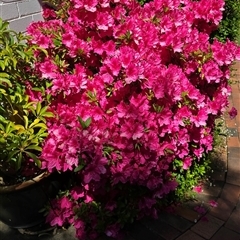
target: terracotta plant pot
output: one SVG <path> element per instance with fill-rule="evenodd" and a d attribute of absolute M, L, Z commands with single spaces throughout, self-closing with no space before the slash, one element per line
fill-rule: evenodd
<path fill-rule="evenodd" d="M 60 183 L 56 180 L 54 180 L 54 176 L 51 176 L 47 173 L 43 173 L 31 180 L 29 180 L 20 184 L 9 186 L 0 187 L 0 221 L 11 227 L 16 228 L 28 228 L 37 225 L 45 220 L 44 213 L 40 212 L 44 207 L 48 200 L 56 195 L 59 189 Z"/>

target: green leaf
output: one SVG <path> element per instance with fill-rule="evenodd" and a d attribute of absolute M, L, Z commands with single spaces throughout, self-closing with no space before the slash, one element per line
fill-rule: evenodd
<path fill-rule="evenodd" d="M 34 126 L 40 122 L 40 119 L 36 118 L 38 119 L 36 119 L 30 124 L 29 128 L 33 128 Z"/>
<path fill-rule="evenodd" d="M 61 41 L 58 39 L 53 39 L 53 42 L 56 47 L 57 47 L 61 45 Z"/>
<path fill-rule="evenodd" d="M 85 123 L 82 118 L 78 116 L 79 117 L 77 117 L 79 122 L 83 129 L 87 128 L 86 127 Z"/>
<path fill-rule="evenodd" d="M 18 130 L 22 129 L 20 130 L 25 130 L 24 126 L 23 126 L 19 124 L 15 125 L 14 124 L 14 129 Z"/>
<path fill-rule="evenodd" d="M 41 108 L 41 111 L 38 113 L 41 117 L 42 115 L 43 114 L 47 111 L 48 107 L 49 106 L 44 106 L 46 107 Z"/>
<path fill-rule="evenodd" d="M 3 70 L 4 71 L 6 66 L 5 65 L 3 61 L 1 59 L 0 62 L 0 66 L 1 70 Z"/>
<path fill-rule="evenodd" d="M 31 150 L 29 149 L 34 150 L 41 152 L 42 150 L 42 148 L 36 145 L 31 145 L 27 147 L 26 146 L 25 150 Z"/>
<path fill-rule="evenodd" d="M 39 123 L 35 125 L 34 124 L 33 128 L 40 128 L 47 129 L 47 128 L 46 124 L 42 123 Z"/>
<path fill-rule="evenodd" d="M 53 83 L 51 82 L 46 82 L 46 88 L 47 88 L 51 87 Z"/>
<path fill-rule="evenodd" d="M 37 115 L 39 115 L 41 108 L 41 103 L 39 101 L 36 106 L 36 111 Z"/>
<path fill-rule="evenodd" d="M 40 92 L 42 91 L 42 89 L 38 87 L 33 87 L 32 90 Z"/>
<path fill-rule="evenodd" d="M 48 56 L 48 53 L 46 49 L 38 47 L 36 47 L 36 50 L 40 50 L 41 51 L 47 56 Z"/>
<path fill-rule="evenodd" d="M 10 133 L 12 130 L 12 128 L 11 128 L 13 125 L 13 123 L 9 121 L 7 124 L 6 128 L 5 132 L 6 130 L 6 133 Z"/>
<path fill-rule="evenodd" d="M 21 57 L 23 59 L 26 57 L 23 51 L 16 50 L 16 51 Z"/>
<path fill-rule="evenodd" d="M 45 138 L 49 135 L 48 134 L 47 132 L 43 133 L 42 133 L 39 135 L 37 135 L 41 138 Z"/>
<path fill-rule="evenodd" d="M 19 152 L 19 154 L 17 160 L 17 165 L 16 163 L 17 169 L 16 170 L 20 169 L 23 157 L 22 152 Z"/>
<path fill-rule="evenodd" d="M 48 117 L 49 118 L 54 117 L 54 114 L 51 112 L 46 112 L 40 115 L 43 117 Z"/>
<path fill-rule="evenodd" d="M 81 170 L 86 166 L 84 165 L 80 165 L 74 169 L 74 172 L 77 172 Z"/>
<path fill-rule="evenodd" d="M 31 158 L 32 158 L 39 168 L 41 167 L 41 162 L 38 157 L 34 154 L 30 152 L 26 151 L 24 152 Z"/>
<path fill-rule="evenodd" d="M 17 98 L 18 96 L 19 102 L 20 104 L 23 100 L 23 98 L 21 94 L 17 92 L 14 93 Z"/>
<path fill-rule="evenodd" d="M 6 94 L 6 90 L 0 88 L 0 93 L 4 95 Z M 0 108 L 2 109 L 1 106 Z"/>
<path fill-rule="evenodd" d="M 89 127 L 92 121 L 93 120 L 89 117 L 85 122 L 86 127 Z"/>
<path fill-rule="evenodd" d="M 39 140 L 38 140 L 37 136 L 36 136 L 32 134 L 33 135 L 29 135 L 31 136 L 26 140 L 30 141 L 31 145 L 32 144 L 38 145 L 39 144 Z"/>
<path fill-rule="evenodd" d="M 0 77 L 0 82 L 1 84 L 4 83 L 8 84 L 9 87 L 12 87 L 12 84 L 10 80 L 6 78 Z"/>
<path fill-rule="evenodd" d="M 8 160 L 11 160 L 13 156 L 20 152 L 19 148 L 18 150 L 11 151 L 8 156 Z"/>
<path fill-rule="evenodd" d="M 85 121 L 79 116 L 77 117 L 79 122 L 83 129 L 87 129 L 90 125 L 92 120 L 90 117 Z"/>
<path fill-rule="evenodd" d="M 28 117 L 24 115 L 24 117 L 23 115 L 25 125 L 25 129 L 29 128 L 28 127 L 29 122 L 28 121 Z"/>
<path fill-rule="evenodd" d="M 0 115 L 0 121 L 4 123 L 6 123 L 7 122 L 5 118 L 4 117 Z M 4 129 L 5 129 L 5 128 L 4 127 Z"/>
<path fill-rule="evenodd" d="M 14 68 L 15 70 L 17 67 L 17 63 L 18 63 L 17 59 L 13 58 L 12 59 L 12 60 Z"/>
<path fill-rule="evenodd" d="M 8 74 L 4 72 L 0 72 L 0 78 L 9 78 L 9 74 Z"/>
<path fill-rule="evenodd" d="M 46 129 L 44 128 L 40 128 L 36 134 L 37 135 L 41 135 L 42 133 L 46 133 Z"/>
<path fill-rule="evenodd" d="M 5 127 L 1 124 L 0 125 L 0 129 L 3 131 L 5 131 Z"/>

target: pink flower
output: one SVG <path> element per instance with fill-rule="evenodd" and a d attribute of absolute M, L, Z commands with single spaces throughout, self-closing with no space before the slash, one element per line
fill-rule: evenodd
<path fill-rule="evenodd" d="M 72 28 L 70 32 L 68 32 L 64 33 L 62 36 L 62 43 L 66 45 L 68 47 L 72 47 L 70 46 L 74 43 L 75 37 L 74 32 L 71 32 L 72 30 Z"/>
<path fill-rule="evenodd" d="M 192 158 L 190 157 L 186 157 L 183 162 L 183 169 L 185 170 L 189 169 L 190 165 L 191 167 L 192 162 Z"/>
<path fill-rule="evenodd" d="M 108 0 L 100 0 L 99 2 L 102 8 L 103 7 L 104 8 L 109 7 L 109 5 L 110 1 Z"/>
<path fill-rule="evenodd" d="M 135 140 L 142 137 L 144 133 L 144 128 L 141 123 L 136 122 L 131 119 L 127 120 L 129 121 L 124 122 L 124 123 L 121 128 L 121 132 L 120 136 L 122 137 L 126 137 L 127 139 L 131 139 Z"/>
<path fill-rule="evenodd" d="M 45 19 L 49 19 L 57 17 L 56 16 L 56 14 L 54 10 L 52 9 L 47 8 L 43 8 L 43 14 L 42 14 Z"/>
<path fill-rule="evenodd" d="M 113 19 L 109 13 L 105 12 L 97 12 L 96 24 L 97 24 L 98 29 L 103 30 L 108 30 L 109 27 L 112 27 L 114 19 L 113 21 Z"/>
<path fill-rule="evenodd" d="M 222 71 L 219 69 L 218 64 L 213 61 L 209 61 L 203 65 L 202 72 L 207 81 L 210 83 L 210 82 L 214 82 L 219 83 L 221 80 L 221 78 L 223 75 Z"/>
<path fill-rule="evenodd" d="M 134 56 L 134 50 L 131 48 L 127 46 L 124 46 L 120 48 L 120 59 L 121 63 L 124 68 L 127 68 L 132 61 Z"/>
<path fill-rule="evenodd" d="M 130 63 L 127 68 L 126 71 L 126 76 L 125 80 L 127 84 L 131 84 L 129 83 L 136 81 L 138 78 L 139 74 L 139 70 L 135 64 L 131 63 Z"/>
<path fill-rule="evenodd" d="M 41 35 L 40 37 L 39 35 L 38 42 L 39 46 L 45 48 L 47 48 L 50 44 L 51 46 L 52 42 L 51 39 L 45 36 Z"/>
<path fill-rule="evenodd" d="M 116 223 L 116 224 L 109 225 L 106 230 L 105 232 L 108 237 L 114 237 L 112 238 L 117 237 L 117 234 L 120 228 L 119 224 Z"/>
<path fill-rule="evenodd" d="M 108 74 L 110 73 L 106 73 L 102 75 L 101 78 L 102 78 L 104 83 L 111 84 L 113 82 L 113 78 L 112 75 Z"/>
<path fill-rule="evenodd" d="M 198 112 L 197 116 L 193 116 L 192 119 L 192 120 L 196 126 L 197 127 L 202 126 L 206 126 L 206 121 L 208 120 L 208 116 L 207 112 L 205 108 L 201 108 Z"/>
<path fill-rule="evenodd" d="M 94 200 L 90 195 L 86 195 L 86 197 L 84 201 L 85 203 L 89 203 L 93 201 Z"/>
<path fill-rule="evenodd" d="M 116 49 L 115 48 L 116 46 L 114 42 L 110 40 L 111 41 L 106 42 L 103 47 L 107 54 L 111 55 L 110 56 L 114 54 Z"/>
<path fill-rule="evenodd" d="M 57 75 L 58 69 L 56 65 L 49 59 L 45 59 L 45 61 L 43 63 L 39 64 L 39 69 L 41 73 L 42 78 L 47 78 L 54 79 Z"/>
<path fill-rule="evenodd" d="M 108 59 L 105 61 L 106 66 L 108 66 L 113 75 L 116 76 L 119 74 L 121 68 L 121 64 L 117 58 L 115 57 Z"/>
<path fill-rule="evenodd" d="M 87 184 L 91 182 L 92 181 L 100 181 L 100 179 L 101 175 L 106 173 L 106 169 L 107 159 L 104 158 L 98 159 L 98 156 L 94 156 L 96 157 L 92 160 L 91 165 L 90 162 L 86 168 L 85 167 L 84 174 L 84 182 Z"/>
<path fill-rule="evenodd" d="M 98 1 L 96 0 L 84 0 L 83 3 L 84 7 L 87 11 L 94 12 L 96 11 L 96 7 L 98 3 Z"/>
<path fill-rule="evenodd" d="M 193 191 L 198 192 L 196 193 L 200 193 L 204 190 L 202 190 L 202 186 L 198 185 L 200 186 L 197 186 L 193 187 Z"/>
<path fill-rule="evenodd" d="M 198 206 L 194 207 L 194 210 L 197 212 L 201 215 L 205 214 L 207 211 L 203 206 Z"/>
<path fill-rule="evenodd" d="M 237 114 L 237 109 L 234 107 L 232 107 L 230 111 L 228 113 L 230 117 L 230 119 L 233 119 L 237 116 L 238 112 Z"/>
<path fill-rule="evenodd" d="M 82 198 L 86 195 L 85 194 L 82 188 L 76 186 L 76 187 L 73 188 L 71 192 L 71 196 L 72 196 L 74 200 L 79 200 L 77 199 Z"/>
<path fill-rule="evenodd" d="M 216 206 L 217 208 L 218 204 L 215 200 L 210 200 L 209 202 L 210 206 L 215 208 Z"/>
<path fill-rule="evenodd" d="M 26 89 L 26 93 L 29 97 L 31 102 L 32 101 L 34 102 L 41 101 L 42 101 L 42 96 L 41 92 L 36 91 L 32 90 L 30 86 L 28 86 L 30 87 Z"/>
<path fill-rule="evenodd" d="M 76 237 L 79 239 L 85 239 L 86 237 L 85 225 L 84 221 L 83 221 L 79 219 L 75 219 L 73 223 L 73 224 L 76 229 Z"/>
<path fill-rule="evenodd" d="M 50 223 L 52 227 L 53 226 L 57 225 L 59 226 L 63 226 L 64 224 L 72 222 L 73 218 L 74 218 L 73 207 L 74 204 L 66 197 L 65 196 L 59 199 L 54 199 L 51 204 L 52 207 L 47 217 L 46 221 Z"/>

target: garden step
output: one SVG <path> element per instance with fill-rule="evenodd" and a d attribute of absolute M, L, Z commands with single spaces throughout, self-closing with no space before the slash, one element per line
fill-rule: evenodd
<path fill-rule="evenodd" d="M 235 208 L 231 215 L 227 222 L 226 221 L 225 227 L 227 227 L 227 228 L 239 233 L 240 233 L 240 225 L 239 227 L 240 221 L 240 208 L 236 208 L 236 210 Z"/>
<path fill-rule="evenodd" d="M 155 220 L 154 219 L 150 219 L 142 220 L 141 223 L 145 226 L 151 231 L 156 233 L 162 237 L 164 239 L 168 240 L 172 240 L 181 235 L 181 233 L 180 231 L 176 229 L 172 226 L 161 220 L 161 218 Z"/>
<path fill-rule="evenodd" d="M 154 232 L 147 227 L 141 223 L 139 222 L 137 222 L 131 226 L 131 231 L 129 231 L 130 236 L 134 238 L 136 240 L 144 240 L 148 239 L 157 240 L 166 240 L 158 234 L 159 233 Z"/>
<path fill-rule="evenodd" d="M 239 199 L 240 191 L 240 186 L 238 186 L 226 183 L 223 188 L 220 198 L 229 202 L 233 202 L 236 206 L 237 204 Z"/>
<path fill-rule="evenodd" d="M 212 216 L 209 214 L 207 214 L 204 219 L 205 220 L 201 220 L 197 223 L 191 228 L 192 231 L 206 239 L 210 239 L 221 227 L 224 223 L 225 222 L 221 220 Z M 220 240 L 219 238 L 218 240 Z"/>
<path fill-rule="evenodd" d="M 203 238 L 192 231 L 190 230 L 186 232 L 178 238 L 175 240 L 204 240 L 204 238 Z"/>
<path fill-rule="evenodd" d="M 176 209 L 176 213 L 180 216 L 194 223 L 196 223 L 199 219 L 200 218 L 199 214 L 195 211 L 187 207 L 182 205 L 182 206 L 177 207 Z"/>
<path fill-rule="evenodd" d="M 235 204 L 224 199 L 224 200 L 220 198 L 217 202 L 218 204 L 219 205 L 215 208 L 211 209 L 210 213 L 211 215 L 220 219 L 224 221 L 227 221 L 231 214 L 235 206 Z"/>
<path fill-rule="evenodd" d="M 193 224 L 192 222 L 182 217 L 178 216 L 177 215 L 164 212 L 160 214 L 159 217 L 162 221 L 169 224 L 176 229 L 182 232 L 184 232 L 188 230 Z"/>
<path fill-rule="evenodd" d="M 237 233 L 224 227 L 223 227 L 210 239 L 213 240 L 239 240 L 240 238 L 240 234 Z"/>

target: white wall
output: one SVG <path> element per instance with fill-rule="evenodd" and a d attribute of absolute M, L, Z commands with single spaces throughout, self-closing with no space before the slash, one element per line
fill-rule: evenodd
<path fill-rule="evenodd" d="M 39 1 L 37 0 L 0 0 L 0 16 L 3 20 L 7 20 L 10 24 L 10 28 L 18 32 L 22 31 L 23 32 L 25 31 L 27 26 L 33 21 L 36 21 L 43 20 L 41 12 L 42 11 L 42 7 Z"/>

